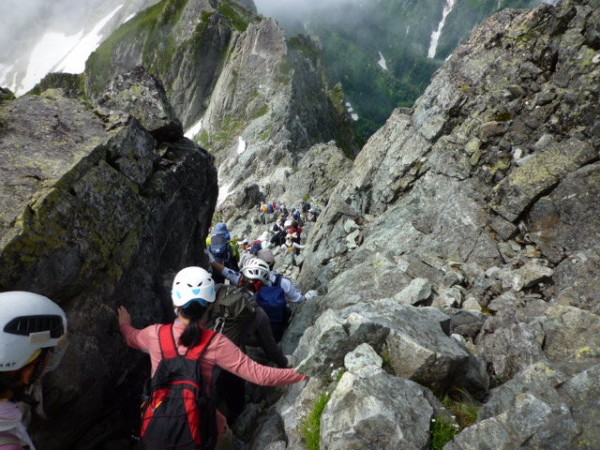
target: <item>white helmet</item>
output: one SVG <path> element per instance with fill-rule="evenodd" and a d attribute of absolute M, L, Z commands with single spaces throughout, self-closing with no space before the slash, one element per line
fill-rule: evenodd
<path fill-rule="evenodd" d="M 0 372 L 18 370 L 25 366 L 35 352 L 43 348 L 55 347 L 66 333 L 67 327 L 67 320 L 64 311 L 55 303 L 46 297 L 38 294 L 22 291 L 0 292 Z"/>
<path fill-rule="evenodd" d="M 248 279 L 256 280 L 260 280 L 266 284 L 269 282 L 270 270 L 269 266 L 266 262 L 259 258 L 255 257 L 250 259 L 244 266 L 241 270 L 243 275 Z"/>
<path fill-rule="evenodd" d="M 203 268 L 194 266 L 190 266 L 185 268 L 178 272 L 174 279 L 171 292 L 173 304 L 178 307 L 182 306 L 192 300 L 201 300 L 208 303 L 213 303 L 216 297 L 215 284 L 211 274 Z"/>

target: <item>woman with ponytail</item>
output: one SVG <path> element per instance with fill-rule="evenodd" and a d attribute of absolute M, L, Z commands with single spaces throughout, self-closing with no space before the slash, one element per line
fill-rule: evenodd
<path fill-rule="evenodd" d="M 214 302 L 216 297 L 215 284 L 210 274 L 205 269 L 198 267 L 188 267 L 183 269 L 175 276 L 171 295 L 177 317 L 172 325 L 172 333 L 177 346 L 177 352 L 182 355 L 208 338 L 209 342 L 199 361 L 203 382 L 209 389 L 213 385 L 213 371 L 219 367 L 248 381 L 262 386 L 278 386 L 296 383 L 307 380 L 307 376 L 299 373 L 294 369 L 275 368 L 258 364 L 241 351 L 232 341 L 222 334 L 213 332 L 204 328 L 201 319 L 210 303 Z M 151 361 L 151 370 L 154 375 L 162 358 L 159 336 L 160 324 L 154 324 L 140 330 L 131 326 L 131 316 L 124 306 L 120 306 L 118 310 L 119 325 L 126 342 L 131 347 L 149 353 Z M 231 434 L 228 430 L 225 417 L 217 411 L 217 430 L 223 441 L 225 436 Z M 210 390 L 207 395 L 212 396 Z"/>

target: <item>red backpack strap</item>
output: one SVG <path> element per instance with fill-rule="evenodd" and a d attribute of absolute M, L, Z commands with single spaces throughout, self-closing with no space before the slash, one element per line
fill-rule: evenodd
<path fill-rule="evenodd" d="M 200 343 L 196 346 L 187 350 L 185 357 L 192 360 L 196 360 L 200 358 L 200 357 L 206 349 L 216 334 L 216 332 L 212 330 L 203 330 L 201 339 Z"/>
<path fill-rule="evenodd" d="M 169 324 L 167 325 L 162 325 L 159 329 L 159 343 L 163 360 L 164 359 L 169 359 L 177 357 L 178 353 L 177 348 L 173 334 L 173 324 Z"/>

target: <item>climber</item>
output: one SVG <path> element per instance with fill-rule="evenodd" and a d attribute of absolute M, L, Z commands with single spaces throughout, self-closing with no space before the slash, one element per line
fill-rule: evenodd
<path fill-rule="evenodd" d="M 239 243 L 240 254 L 239 267 L 242 268 L 247 261 L 251 258 L 255 256 L 251 251 L 251 246 L 250 242 L 246 239 L 241 240 Z"/>
<path fill-rule="evenodd" d="M 297 240 L 297 233 L 287 234 L 284 244 L 281 245 L 281 249 L 282 248 L 289 252 L 294 252 L 295 254 L 299 254 L 301 249 L 303 249 L 305 246 L 298 243 Z"/>
<path fill-rule="evenodd" d="M 294 369 L 273 368 L 256 363 L 241 351 L 231 340 L 221 333 L 214 333 L 203 326 L 202 319 L 210 305 L 215 302 L 216 292 L 214 280 L 207 271 L 199 267 L 188 267 L 181 270 L 174 278 L 171 295 L 177 318 L 172 324 L 172 335 L 177 344 L 177 352 L 181 355 L 194 348 L 207 338 L 210 338 L 208 345 L 198 360 L 203 384 L 208 390 L 208 396 L 214 400 L 214 393 L 211 389 L 213 385 L 213 371 L 217 366 L 250 382 L 265 386 L 279 386 L 307 380 L 307 376 L 299 373 Z M 125 306 L 119 306 L 118 311 L 118 319 L 121 332 L 129 346 L 150 354 L 152 376 L 156 373 L 163 357 L 159 341 L 162 325 L 154 324 L 140 330 L 131 326 L 131 317 Z M 232 435 L 224 415 L 220 411 L 216 410 L 218 440 L 216 449 L 231 449 Z"/>
<path fill-rule="evenodd" d="M 285 218 L 282 213 L 278 218 L 278 219 L 273 226 L 272 230 L 274 234 L 270 241 L 274 246 L 278 246 L 282 245 L 285 241 L 285 237 L 287 233 L 285 226 Z M 291 221 L 290 224 L 291 226 Z"/>
<path fill-rule="evenodd" d="M 299 223 L 298 221 L 294 220 L 293 220 L 290 225 L 290 226 L 287 230 L 287 234 L 292 236 L 292 240 L 297 243 L 300 244 L 301 240 L 301 234 L 303 230 L 303 228 Z"/>
<path fill-rule="evenodd" d="M 265 249 L 258 252 L 257 257 L 264 261 L 268 264 L 270 272 L 269 277 L 271 284 L 274 284 L 279 276 L 281 277 L 280 284 L 285 294 L 285 298 L 288 303 L 302 303 L 305 299 L 304 295 L 298 287 L 287 277 L 278 274 L 274 269 L 275 261 L 275 257 L 272 251 L 268 249 Z"/>
<path fill-rule="evenodd" d="M 239 252 L 239 248 L 236 242 L 232 241 L 229 231 L 225 223 L 217 223 L 214 230 L 213 234 L 206 239 L 206 247 L 215 259 L 228 268 L 235 270 L 239 270 L 239 265 L 238 267 L 240 257 Z M 218 283 L 223 283 L 224 280 L 220 274 L 214 274 L 215 280 Z"/>
<path fill-rule="evenodd" d="M 64 311 L 56 304 L 42 295 L 23 291 L 0 292 L 0 449 L 13 450 L 36 450 L 23 422 L 22 404 L 42 404 L 32 397 L 30 392 L 46 373 L 56 368 L 66 348 L 66 335 L 67 321 Z"/>

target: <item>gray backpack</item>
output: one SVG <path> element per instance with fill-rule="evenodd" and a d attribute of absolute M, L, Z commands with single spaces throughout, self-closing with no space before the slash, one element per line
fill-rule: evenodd
<path fill-rule="evenodd" d="M 223 334 L 233 341 L 238 346 L 243 345 L 241 338 L 244 333 L 255 318 L 257 305 L 251 293 L 236 286 L 228 285 L 219 285 L 215 302 L 209 307 L 203 318 L 207 326 L 214 330 Z"/>

